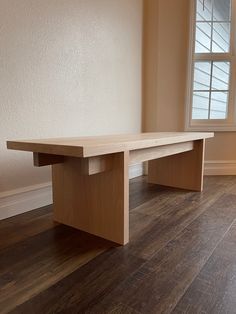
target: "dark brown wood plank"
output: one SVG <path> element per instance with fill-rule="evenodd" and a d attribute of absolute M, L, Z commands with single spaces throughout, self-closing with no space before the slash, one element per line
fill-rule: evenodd
<path fill-rule="evenodd" d="M 149 260 L 154 254 L 168 243 L 172 239 L 213 204 L 225 191 L 233 186 L 236 182 L 235 178 L 231 178 L 220 179 L 207 178 L 205 188 L 202 193 L 191 193 L 187 192 L 183 194 L 175 190 L 169 191 L 164 197 L 161 195 L 142 205 L 131 211 L 131 221 L 136 213 L 143 214 L 146 216 L 152 215 L 154 219 L 149 219 L 149 224 L 146 219 L 139 221 L 139 228 L 138 237 L 134 238 L 131 230 L 131 241 L 125 248 L 136 255 Z M 131 229 L 133 228 L 131 223 Z"/>
<path fill-rule="evenodd" d="M 219 313 L 236 314 L 236 224 L 234 224 L 225 237 L 218 246 L 210 258 L 177 305 L 172 313 L 175 314 L 186 313 L 190 314 L 195 313 Z"/>
<path fill-rule="evenodd" d="M 121 304 L 118 304 L 113 307 L 109 310 L 108 309 L 103 313 L 110 314 L 140 314 L 142 313 L 138 311 L 131 308 L 120 303 Z M 92 311 L 89 310 L 85 312 L 87 312 L 88 313 Z"/>
<path fill-rule="evenodd" d="M 55 312 L 72 313 L 149 313 L 170 312 L 183 295 L 206 262 L 217 244 L 222 239 L 224 231 L 234 219 L 234 207 L 235 196 L 229 196 L 229 192 L 235 194 L 236 188 L 236 176 L 228 177 L 205 177 L 205 188 L 203 193 L 195 193 L 166 188 L 146 183 L 146 178 L 136 178 L 130 182 L 130 221 L 131 241 L 129 245 L 125 247 L 113 248 L 111 243 L 65 226 L 55 225 L 52 221 L 52 211 L 51 207 L 35 210 L 0 222 L 0 313 L 11 310 L 15 313 L 51 313 Z M 217 301 L 221 300 L 220 293 Z M 228 197 L 232 198 L 230 203 Z"/>
<path fill-rule="evenodd" d="M 151 199 L 156 197 L 160 195 L 160 193 L 164 192 L 167 190 L 165 188 L 154 184 L 151 184 L 147 183 L 147 177 L 145 176 L 141 176 L 143 177 L 138 177 L 131 180 L 130 179 L 129 190 L 130 197 L 129 202 L 129 206 L 130 210 L 131 210 L 144 203 L 151 200 Z"/>
<path fill-rule="evenodd" d="M 174 308 L 192 282 L 213 252 L 216 247 L 230 227 L 236 216 L 236 196 L 228 195 L 223 196 L 204 213 L 178 235 L 176 239 L 172 240 L 149 261 L 138 270 L 108 295 L 103 298 L 99 303 L 91 309 L 94 313 L 101 311 L 105 311 L 115 305 L 121 303 L 142 313 L 170 313 Z"/>
<path fill-rule="evenodd" d="M 109 313 L 121 304 L 129 309 L 143 313 L 169 313 L 175 306 L 221 240 L 236 217 L 236 196 L 223 195 L 213 204 L 208 201 L 208 207 L 192 222 L 178 233 L 172 241 L 167 242 L 161 250 L 156 246 L 157 251 L 150 260 L 143 259 L 142 254 L 138 255 L 133 245 L 117 248 L 104 253 L 48 289 L 16 308 L 15 313 L 25 313 L 34 310 L 38 313 L 45 313 L 65 311 L 69 313 Z M 138 235 L 138 231 L 133 239 L 143 238 L 145 244 L 145 232 Z M 178 212 L 174 212 L 177 217 Z M 152 238 L 155 243 L 156 239 Z"/>
<path fill-rule="evenodd" d="M 39 233 L 55 227 L 55 226 L 59 224 L 53 222 L 52 215 L 52 207 L 51 205 L 39 209 L 33 210 L 29 212 L 22 214 L 0 221 L 0 250 L 28 238 L 29 237 L 35 235 Z"/>
<path fill-rule="evenodd" d="M 16 306 L 24 302 L 51 286 L 83 265 L 112 246 L 112 243 L 66 226 L 60 225 L 55 228 L 29 238 L 1 251 L 0 264 L 0 306 L 1 312 L 6 313 L 11 310 Z"/>
<path fill-rule="evenodd" d="M 132 244 L 128 244 L 134 248 L 136 247 L 137 253 L 143 250 L 143 247 L 149 248 L 149 243 L 153 243 L 153 238 L 157 240 L 156 249 L 160 249 L 162 241 L 167 237 L 167 241 L 171 240 L 173 236 L 185 226 L 210 206 L 220 196 L 228 189 L 236 185 L 236 181 L 235 177 L 212 177 L 205 177 L 205 187 L 204 192 L 200 193 L 185 191 L 183 190 L 156 186 L 156 190 L 154 191 L 153 185 L 147 183 L 145 177 L 141 177 L 131 180 L 130 188 L 131 187 L 130 200 L 136 200 L 136 192 L 138 192 L 138 199 L 136 208 L 131 208 L 130 215 L 130 235 Z M 149 200 L 140 200 L 139 194 L 149 190 L 150 188 Z M 174 222 L 177 218 L 180 222 L 180 216 L 181 208 L 185 209 L 185 216 L 182 210 L 182 223 L 178 225 L 178 224 Z M 163 215 L 167 215 L 173 219 L 163 221 Z M 147 232 L 154 236 L 150 239 L 145 240 L 148 236 Z M 168 228 L 168 224 L 173 225 L 175 228 Z M 162 228 L 156 228 L 158 222 Z M 145 234 L 145 237 L 137 237 L 141 234 Z M 157 232 L 159 233 L 159 238 L 154 234 Z M 144 256 L 148 256 L 144 251 Z M 190 213 L 189 218 L 186 214 Z M 155 230 L 151 230 L 153 226 Z M 174 215 L 178 213 L 177 217 Z M 135 249 L 131 251 L 134 253 Z"/>
<path fill-rule="evenodd" d="M 62 280 L 56 285 L 39 294 L 39 295 L 15 309 L 12 313 L 55 313 L 65 311 L 65 305 L 67 313 L 85 313 L 89 311 L 88 306 L 96 305 L 102 298 L 116 288 L 118 284 L 124 280 L 144 263 L 144 260 L 136 257 L 124 251 L 122 248 L 112 249 L 102 254 L 94 259 L 90 262 Z M 121 305 L 117 305 L 110 310 L 112 311 L 116 307 Z"/>

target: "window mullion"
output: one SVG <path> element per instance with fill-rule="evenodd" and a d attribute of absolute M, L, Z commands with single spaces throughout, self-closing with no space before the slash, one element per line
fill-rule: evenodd
<path fill-rule="evenodd" d="M 212 54 L 213 40 L 213 26 L 214 14 L 213 10 L 214 12 L 214 0 L 212 0 L 212 6 L 211 21 L 211 38 L 210 47 L 210 51 Z"/>
<path fill-rule="evenodd" d="M 226 60 L 231 62 L 233 55 L 230 53 L 206 53 L 196 53 L 194 56 L 194 61 L 224 61 Z"/>
<path fill-rule="evenodd" d="M 213 73 L 213 60 L 211 63 L 210 81 L 209 92 L 209 99 L 208 114 L 208 118 L 210 121 L 211 109 L 211 103 L 212 89 Z"/>

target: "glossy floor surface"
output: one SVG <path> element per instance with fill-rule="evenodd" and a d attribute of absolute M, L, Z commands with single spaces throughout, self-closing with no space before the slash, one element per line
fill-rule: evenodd
<path fill-rule="evenodd" d="M 0 222 L 0 313 L 93 313 L 97 314 L 104 313 L 190 313 L 236 313 L 236 177 L 230 176 L 224 177 L 205 177 L 204 192 L 200 193 L 164 188 L 148 184 L 145 177 L 133 179 L 130 183 L 130 243 L 124 247 L 117 247 L 109 242 L 68 227 L 53 223 L 51 206 L 29 212 Z"/>

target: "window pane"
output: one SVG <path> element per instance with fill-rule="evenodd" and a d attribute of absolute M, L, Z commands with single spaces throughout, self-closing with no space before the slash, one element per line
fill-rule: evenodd
<path fill-rule="evenodd" d="M 229 52 L 230 48 L 230 24 L 228 23 L 215 23 L 214 21 L 213 26 L 213 37 L 212 48 L 212 52 L 217 53 L 224 53 Z"/>
<path fill-rule="evenodd" d="M 222 61 L 199 61 L 194 63 L 194 77 L 193 94 L 192 115 L 192 119 L 226 119 L 228 110 L 229 87 L 230 75 L 230 62 Z"/>
<path fill-rule="evenodd" d="M 192 115 L 192 119 L 208 119 L 209 107 L 209 92 L 194 92 L 193 95 L 193 106 Z"/>
<path fill-rule="evenodd" d="M 212 18 L 212 0 L 197 0 L 197 21 L 210 21 Z"/>
<path fill-rule="evenodd" d="M 195 62 L 194 73 L 194 90 L 210 90 L 210 84 L 211 66 L 211 62 Z"/>
<path fill-rule="evenodd" d="M 195 45 L 195 53 L 227 53 L 230 51 L 231 19 L 231 4 L 232 0 L 196 0 L 197 2 L 196 22 Z"/>
<path fill-rule="evenodd" d="M 228 62 L 213 62 L 212 81 L 212 90 L 216 90 L 227 91 L 229 90 L 229 86 L 230 68 L 230 63 Z"/>
<path fill-rule="evenodd" d="M 209 53 L 211 49 L 211 24 L 206 22 L 198 22 L 196 26 L 196 43 L 195 52 L 198 53 Z"/>
<path fill-rule="evenodd" d="M 219 21 L 230 21 L 231 19 L 231 0 L 214 0 L 213 8 L 213 12 L 214 20 Z"/>
<path fill-rule="evenodd" d="M 226 119 L 227 117 L 227 112 L 228 96 L 228 92 L 212 92 L 211 95 L 211 106 L 210 115 L 210 119 Z"/>

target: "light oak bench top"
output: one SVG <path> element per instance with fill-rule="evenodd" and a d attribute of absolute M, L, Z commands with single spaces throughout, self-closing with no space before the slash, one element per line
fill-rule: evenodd
<path fill-rule="evenodd" d="M 43 139 L 27 140 L 7 141 L 7 148 L 10 149 L 35 152 L 49 154 L 77 157 L 89 157 L 114 153 L 126 151 L 129 151 L 166 145 L 178 143 L 182 143 L 192 141 L 214 137 L 214 133 L 186 132 L 160 132 L 156 133 L 146 133 L 123 135 L 112 135 L 106 136 L 84 137 L 60 138 Z"/>

